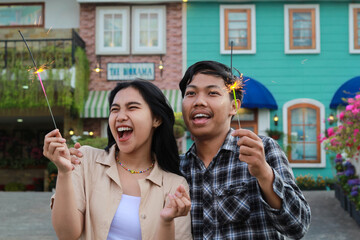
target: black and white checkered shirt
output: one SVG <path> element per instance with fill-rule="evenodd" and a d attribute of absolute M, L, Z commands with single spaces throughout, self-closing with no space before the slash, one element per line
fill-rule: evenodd
<path fill-rule="evenodd" d="M 238 160 L 239 148 L 237 144 L 238 137 L 233 137 L 230 130 L 222 146 L 207 168 L 196 154 L 196 146 L 192 145 L 186 154 L 181 156 L 180 169 L 190 186 L 190 191 L 192 206 L 191 211 L 193 236 L 195 240 L 210 239 L 271 239 L 284 239 L 284 235 L 298 240 L 307 232 L 310 222 L 310 208 L 303 195 L 295 183 L 292 171 L 285 155 L 278 144 L 272 138 L 260 136 L 265 150 L 266 160 L 273 169 L 275 176 L 273 187 L 274 191 L 282 200 L 282 208 L 279 210 L 271 208 L 263 199 L 260 188 L 255 177 L 250 175 L 247 164 Z"/>

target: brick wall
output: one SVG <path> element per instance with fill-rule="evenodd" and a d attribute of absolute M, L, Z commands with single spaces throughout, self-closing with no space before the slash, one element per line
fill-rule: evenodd
<path fill-rule="evenodd" d="M 178 84 L 182 76 L 182 3 L 166 3 L 167 34 L 166 36 L 167 46 L 166 53 L 162 58 L 164 67 L 162 77 L 160 75 L 160 70 L 157 68 L 160 60 L 160 55 L 145 55 L 105 56 L 101 56 L 101 65 L 104 70 L 101 74 L 101 78 L 99 73 L 91 72 L 89 86 L 89 90 L 111 90 L 116 85 L 116 81 L 106 81 L 106 67 L 109 62 L 117 63 L 128 62 L 150 62 L 155 63 L 155 79 L 153 83 L 162 89 L 178 89 Z M 80 9 L 80 27 L 79 34 L 86 43 L 86 51 L 90 64 L 90 69 L 96 68 L 95 41 L 96 35 L 95 31 L 96 19 L 96 4 L 81 4 Z"/>

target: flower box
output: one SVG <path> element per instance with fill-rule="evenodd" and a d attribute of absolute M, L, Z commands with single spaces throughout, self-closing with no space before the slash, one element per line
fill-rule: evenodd
<path fill-rule="evenodd" d="M 338 184 L 334 184 L 335 196 L 335 198 L 339 200 L 339 202 L 341 197 L 342 191 L 341 186 Z"/>
<path fill-rule="evenodd" d="M 351 207 L 350 206 L 351 210 L 351 216 L 360 227 L 360 211 L 356 210 L 355 204 L 352 202 L 350 203 Z"/>

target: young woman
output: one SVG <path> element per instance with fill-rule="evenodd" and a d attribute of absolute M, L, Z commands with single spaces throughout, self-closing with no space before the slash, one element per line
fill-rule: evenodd
<path fill-rule="evenodd" d="M 52 217 L 53 225 L 59 239 L 114 239 L 192 239 L 191 232 L 191 224 L 189 211 L 191 205 L 188 193 L 188 185 L 185 179 L 180 176 L 178 151 L 173 133 L 174 115 L 163 94 L 155 85 L 146 81 L 137 80 L 119 83 L 110 94 L 109 99 L 110 112 L 108 122 L 108 146 L 103 150 L 97 149 L 87 146 L 80 148 L 83 155 L 81 164 L 75 166 L 71 164 L 71 157 L 65 142 L 57 129 L 51 132 L 45 136 L 44 155 L 56 164 L 58 171 L 56 193 L 52 200 Z"/>

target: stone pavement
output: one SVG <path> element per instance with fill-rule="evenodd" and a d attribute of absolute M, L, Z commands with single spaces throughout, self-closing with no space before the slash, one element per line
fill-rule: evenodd
<path fill-rule="evenodd" d="M 52 229 L 49 202 L 50 196 L 53 194 L 49 192 L 0 192 L 0 240 L 53 240 L 57 239 L 54 230 Z M 360 228 L 352 218 L 340 207 L 340 203 L 334 196 L 334 191 L 305 191 L 304 194 L 310 205 L 312 210 L 312 222 L 309 231 L 303 239 L 308 240 L 347 240 L 360 239 Z"/>

